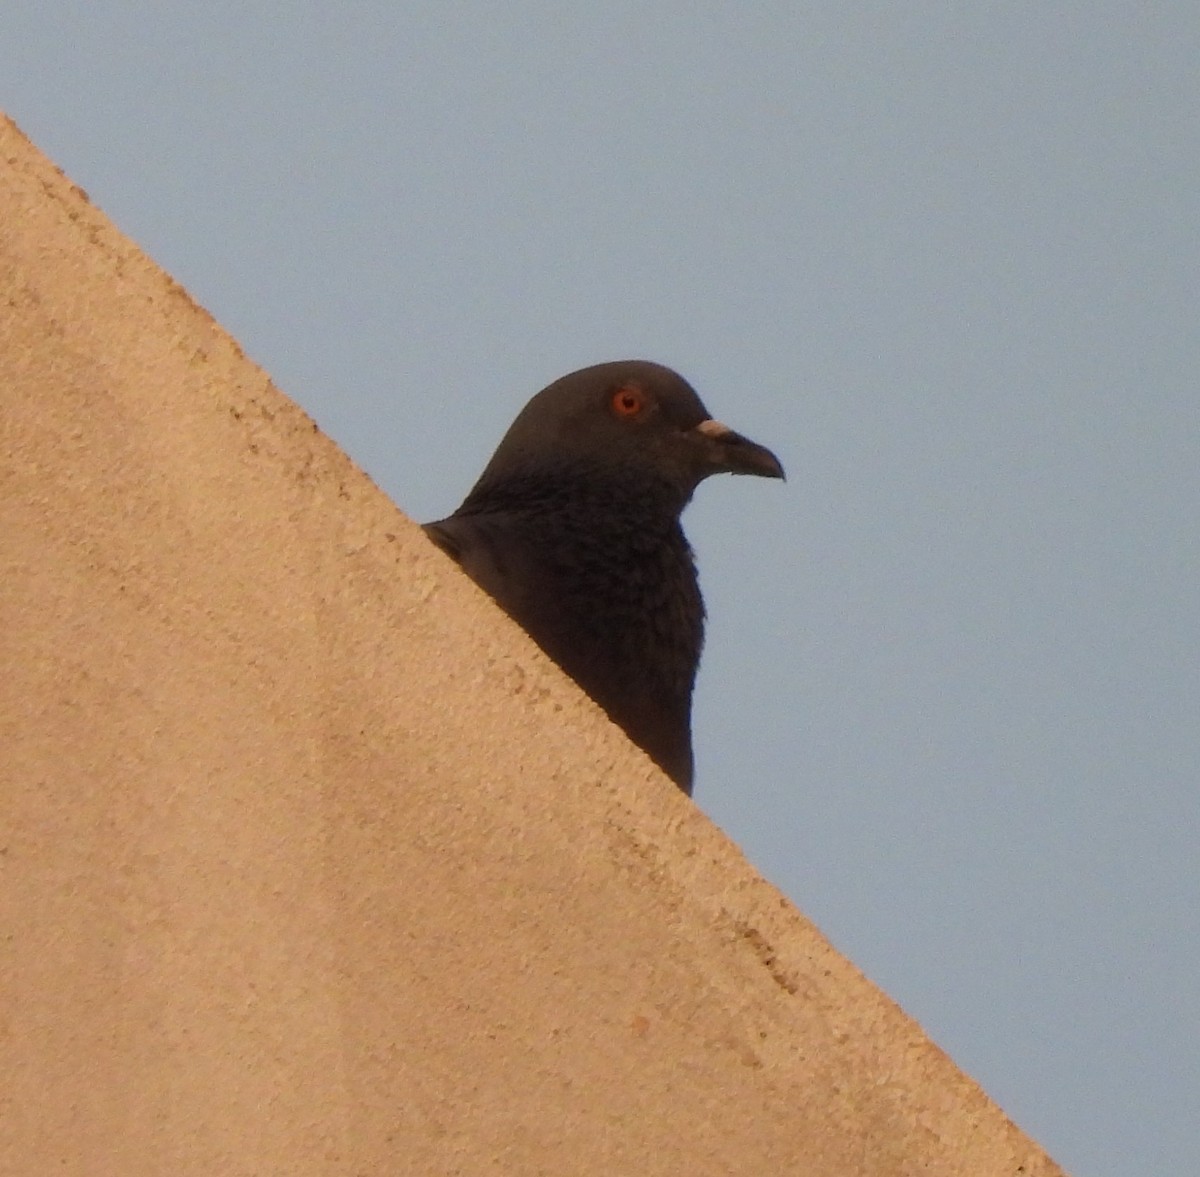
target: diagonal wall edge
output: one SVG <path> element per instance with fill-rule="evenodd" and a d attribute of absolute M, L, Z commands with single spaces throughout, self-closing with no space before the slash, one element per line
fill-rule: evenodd
<path fill-rule="evenodd" d="M 863 978 L 422 535 L 213 322 L 6 121 L 0 119 L 0 1041 L 0 1171 L 16 1174 L 507 1173 L 1051 1175 L 1059 1171 L 897 1007 Z"/>

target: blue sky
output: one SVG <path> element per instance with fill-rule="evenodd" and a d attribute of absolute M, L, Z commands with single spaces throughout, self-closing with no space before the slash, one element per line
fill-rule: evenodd
<path fill-rule="evenodd" d="M 429 3 L 256 6 L 8 3 L 0 17 L 0 104 L 94 201 L 184 285 L 410 516 L 437 519 L 458 504 L 519 406 L 551 378 L 591 362 L 638 355 L 678 367 L 717 416 L 778 452 L 790 481 L 710 480 L 686 514 L 710 611 L 709 639 L 696 703 L 697 800 L 762 869 L 1076 1177 L 1193 1176 L 1200 1168 L 1200 235 L 1200 10 L 1193 4 L 663 4 Z"/>

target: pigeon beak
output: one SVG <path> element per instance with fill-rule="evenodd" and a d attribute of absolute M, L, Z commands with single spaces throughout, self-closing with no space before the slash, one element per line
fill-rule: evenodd
<path fill-rule="evenodd" d="M 693 432 L 703 438 L 707 459 L 713 471 L 785 479 L 785 474 L 781 464 L 772 452 L 764 447 L 735 432 L 719 421 L 708 419 L 696 426 Z"/>

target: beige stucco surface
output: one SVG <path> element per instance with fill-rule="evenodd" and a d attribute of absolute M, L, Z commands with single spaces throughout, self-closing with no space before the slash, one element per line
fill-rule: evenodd
<path fill-rule="evenodd" d="M 7 1174 L 564 1174 L 1047 1175 L 1058 1171 L 904 1014 L 855 970 L 429 542 L 188 297 L 128 241 L 8 123 L 0 123 L 0 1172 Z"/>

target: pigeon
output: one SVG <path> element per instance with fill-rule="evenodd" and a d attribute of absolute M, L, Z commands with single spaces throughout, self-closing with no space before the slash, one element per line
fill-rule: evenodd
<path fill-rule="evenodd" d="M 680 526 L 680 515 L 703 478 L 723 472 L 783 479 L 783 467 L 771 452 L 711 418 L 694 389 L 675 371 L 655 363 L 633 360 L 600 364 L 565 375 L 535 395 L 516 418 L 463 504 L 451 516 L 424 526 L 431 539 L 461 566 L 686 794 L 691 795 L 694 775 L 691 730 L 692 695 L 702 647 L 705 614 L 692 551 Z"/>

